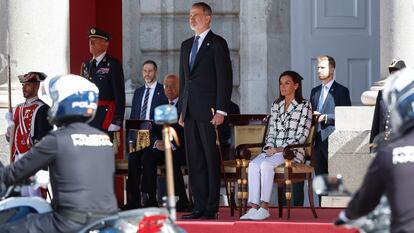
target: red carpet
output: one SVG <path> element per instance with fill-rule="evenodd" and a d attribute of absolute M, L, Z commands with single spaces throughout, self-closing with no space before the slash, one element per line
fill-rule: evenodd
<path fill-rule="evenodd" d="M 295 208 L 291 209 L 291 218 L 286 220 L 286 209 L 284 209 L 284 218 L 279 219 L 278 216 L 277 208 L 271 208 L 271 217 L 265 221 L 240 221 L 237 216 L 231 218 L 229 208 L 220 208 L 220 215 L 218 220 L 185 220 L 187 221 L 180 220 L 180 212 L 176 223 L 190 233 L 268 233 L 268 232 L 283 233 L 357 233 L 358 231 L 354 229 L 335 228 L 332 223 L 336 218 L 341 209 L 333 208 L 317 208 L 316 211 L 318 215 L 317 219 L 314 218 L 309 208 Z"/>

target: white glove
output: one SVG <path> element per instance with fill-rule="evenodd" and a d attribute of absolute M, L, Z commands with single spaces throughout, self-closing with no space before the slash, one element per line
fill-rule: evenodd
<path fill-rule="evenodd" d="M 108 126 L 108 131 L 120 131 L 121 127 L 117 125 L 113 124 L 110 124 L 109 128 Z"/>
<path fill-rule="evenodd" d="M 33 187 L 35 189 L 40 188 L 38 187 L 47 188 L 50 181 L 49 172 L 44 170 L 40 170 L 33 176 L 34 182 L 35 180 Z"/>
<path fill-rule="evenodd" d="M 6 136 L 6 140 L 9 142 L 10 141 L 10 137 L 12 129 L 13 126 L 14 128 L 13 114 L 10 112 L 6 112 L 5 115 L 5 119 L 7 123 L 7 127 L 5 135 Z"/>
<path fill-rule="evenodd" d="M 10 112 L 6 112 L 5 114 L 5 118 L 8 124 L 10 125 L 13 121 L 13 114 Z"/>

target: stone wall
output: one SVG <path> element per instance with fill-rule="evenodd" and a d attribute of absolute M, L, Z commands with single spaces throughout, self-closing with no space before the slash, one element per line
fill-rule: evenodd
<path fill-rule="evenodd" d="M 374 108 L 373 106 L 355 106 L 353 107 L 336 107 L 335 112 L 336 122 L 335 120 L 336 130 L 329 136 L 329 161 L 329 175 L 335 175 L 339 174 L 343 175 L 345 187 L 352 192 L 356 191 L 359 187 L 365 174 L 367 168 L 373 158 L 373 154 L 370 154 L 368 145 L 373 116 Z"/>

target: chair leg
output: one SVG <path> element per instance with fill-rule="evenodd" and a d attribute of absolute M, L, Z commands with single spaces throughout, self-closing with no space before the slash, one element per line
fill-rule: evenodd
<path fill-rule="evenodd" d="M 243 179 L 242 183 L 243 187 L 242 200 L 243 198 L 243 213 L 244 215 L 247 211 L 248 194 L 248 188 L 247 179 Z"/>
<path fill-rule="evenodd" d="M 279 214 L 279 218 L 282 218 L 283 216 L 283 205 L 282 200 L 283 186 L 278 183 L 277 185 L 278 191 L 277 189 L 278 195 L 278 206 Z"/>
<path fill-rule="evenodd" d="M 292 191 L 292 187 L 291 180 L 286 180 L 285 190 L 286 189 L 285 195 L 287 210 L 287 219 L 290 219 L 290 211 L 291 203 Z"/>
<path fill-rule="evenodd" d="M 234 214 L 235 207 L 234 198 L 234 183 L 232 182 L 230 182 L 230 198 L 229 200 L 230 212 L 231 210 L 230 214 L 233 218 Z"/>
<path fill-rule="evenodd" d="M 313 214 L 314 218 L 318 218 L 315 208 L 314 203 L 313 191 L 312 186 L 312 182 L 311 178 L 309 178 L 307 179 L 308 183 L 308 196 L 311 209 L 311 210 Z"/>
<path fill-rule="evenodd" d="M 242 205 L 243 205 L 242 198 L 243 193 L 242 186 L 242 180 L 240 179 L 237 180 L 238 186 L 238 191 L 237 195 L 239 210 L 239 217 L 243 216 L 242 215 L 243 208 Z"/>

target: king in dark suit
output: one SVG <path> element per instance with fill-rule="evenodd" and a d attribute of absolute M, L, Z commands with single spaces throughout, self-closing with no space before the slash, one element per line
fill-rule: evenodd
<path fill-rule="evenodd" d="M 181 46 L 180 57 L 180 88 L 179 109 L 181 113 L 179 122 L 184 128 L 189 171 L 189 177 L 194 199 L 194 210 L 191 214 L 182 216 L 185 219 L 196 219 L 200 218 L 207 219 L 215 218 L 218 210 L 220 182 L 220 157 L 215 141 L 215 127 L 222 124 L 228 111 L 232 89 L 232 67 L 227 42 L 221 37 L 213 33 L 210 28 L 212 13 L 210 6 L 203 2 L 192 4 L 189 19 L 190 26 L 196 35 L 184 41 Z M 214 109 L 214 116 L 211 109 Z"/>
<path fill-rule="evenodd" d="M 320 114 L 318 121 L 319 121 L 315 144 L 315 152 L 317 161 L 315 171 L 316 175 L 328 173 L 328 137 L 335 129 L 335 106 L 351 106 L 350 94 L 348 88 L 338 83 L 333 79 L 334 72 L 336 65 L 334 58 L 329 56 L 319 56 L 317 59 L 317 67 L 319 79 L 322 81 L 322 84 L 312 89 L 311 94 L 311 98 L 312 109 L 314 110 L 314 114 Z"/>
<path fill-rule="evenodd" d="M 142 69 L 142 73 L 145 84 L 135 90 L 133 97 L 130 118 L 132 120 L 154 120 L 154 109 L 160 105 L 167 104 L 168 100 L 163 89 L 163 85 L 157 82 L 157 65 L 153 60 L 148 60 L 143 63 Z M 153 132 L 150 132 L 150 147 L 129 154 L 128 159 L 128 178 L 126 186 L 127 192 L 127 204 L 124 209 L 141 208 L 141 191 L 140 187 L 142 170 L 141 157 L 146 151 L 151 149 L 157 138 Z M 135 135 L 131 134 L 129 141 L 135 142 Z"/>
<path fill-rule="evenodd" d="M 108 45 L 111 38 L 109 34 L 97 28 L 91 28 L 89 31 L 89 49 L 93 57 L 92 59 L 84 62 L 81 67 L 81 76 L 86 78 L 97 86 L 99 90 L 99 95 L 98 108 L 94 118 L 89 124 L 94 127 L 104 131 L 119 131 L 123 122 L 125 107 L 125 93 L 124 78 L 122 66 L 119 61 L 107 54 Z"/>

